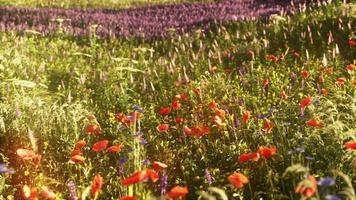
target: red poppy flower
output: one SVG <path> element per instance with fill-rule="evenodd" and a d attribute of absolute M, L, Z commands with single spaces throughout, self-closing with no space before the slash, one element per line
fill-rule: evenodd
<path fill-rule="evenodd" d="M 181 103 L 177 100 L 173 100 L 171 106 L 174 110 L 179 110 L 181 107 Z"/>
<path fill-rule="evenodd" d="M 257 162 L 259 160 L 260 156 L 260 154 L 256 152 L 252 152 L 254 153 L 250 153 L 249 156 L 250 160 Z"/>
<path fill-rule="evenodd" d="M 138 198 L 129 196 L 124 196 L 126 197 L 122 197 L 118 200 L 138 200 Z"/>
<path fill-rule="evenodd" d="M 264 79 L 262 82 L 263 86 L 265 87 L 269 85 L 269 80 L 268 79 Z"/>
<path fill-rule="evenodd" d="M 136 171 L 138 172 L 135 172 L 132 176 L 128 177 L 125 179 L 121 181 L 121 184 L 125 186 L 131 185 L 134 184 L 141 182 L 146 179 L 147 175 L 146 173 L 141 171 Z"/>
<path fill-rule="evenodd" d="M 325 81 L 324 78 L 323 74 L 322 76 L 321 74 L 319 77 L 319 82 L 322 83 Z"/>
<path fill-rule="evenodd" d="M 116 115 L 114 116 L 116 121 L 123 123 L 126 117 L 125 116 L 123 113 L 116 113 L 118 114 L 114 114 Z"/>
<path fill-rule="evenodd" d="M 257 152 L 259 155 L 267 159 L 271 157 L 276 154 L 277 150 L 277 148 L 273 146 L 271 147 L 260 147 Z"/>
<path fill-rule="evenodd" d="M 267 59 L 271 60 L 276 63 L 278 62 L 278 58 L 276 56 L 271 54 L 268 54 L 264 57 Z"/>
<path fill-rule="evenodd" d="M 143 115 L 143 113 L 135 111 L 133 112 L 132 112 L 128 115 L 132 117 L 131 121 L 135 121 L 140 119 Z"/>
<path fill-rule="evenodd" d="M 158 171 L 164 169 L 168 167 L 167 165 L 163 163 L 158 161 L 154 161 L 152 165 L 152 166 L 154 169 L 154 170 Z"/>
<path fill-rule="evenodd" d="M 274 124 L 273 123 L 269 121 L 265 121 L 263 125 L 263 126 L 262 130 L 267 133 L 271 133 L 274 126 Z"/>
<path fill-rule="evenodd" d="M 351 71 L 356 69 L 356 65 L 354 64 L 349 64 L 351 65 L 347 65 L 346 68 L 347 70 Z"/>
<path fill-rule="evenodd" d="M 297 51 L 293 51 L 293 56 L 297 58 L 301 57 L 300 56 L 300 53 Z"/>
<path fill-rule="evenodd" d="M 163 116 L 169 115 L 171 112 L 171 108 L 169 107 L 165 107 L 163 109 L 162 107 L 159 111 L 159 114 Z"/>
<path fill-rule="evenodd" d="M 97 142 L 92 146 L 92 150 L 96 152 L 102 151 L 107 148 L 107 146 L 109 142 L 108 140 L 102 140 L 98 142 Z"/>
<path fill-rule="evenodd" d="M 316 194 L 317 187 L 317 183 L 316 179 L 312 176 L 309 175 L 306 179 L 300 182 L 299 183 L 296 188 L 295 191 L 297 193 L 299 193 L 303 196 L 308 198 L 314 196 L 315 192 Z"/>
<path fill-rule="evenodd" d="M 218 107 L 218 103 L 214 102 L 216 101 L 214 99 L 213 101 L 208 104 L 210 105 L 208 105 L 210 109 L 214 110 Z"/>
<path fill-rule="evenodd" d="M 306 125 L 314 127 L 323 127 L 323 125 L 321 121 L 315 119 L 311 119 L 307 121 L 306 124 Z"/>
<path fill-rule="evenodd" d="M 301 72 L 301 76 L 305 79 L 309 76 L 309 72 L 306 70 L 302 70 Z"/>
<path fill-rule="evenodd" d="M 249 119 L 250 119 L 251 115 L 250 111 L 245 111 L 243 114 L 243 119 L 242 119 L 244 123 L 248 123 Z"/>
<path fill-rule="evenodd" d="M 77 149 L 71 151 L 71 156 L 79 155 L 83 155 L 82 154 L 81 150 Z"/>
<path fill-rule="evenodd" d="M 249 161 L 250 159 L 250 154 L 248 153 L 243 153 L 245 154 L 241 154 L 239 157 L 239 162 L 242 164 Z"/>
<path fill-rule="evenodd" d="M 326 96 L 330 93 L 329 92 L 327 89 L 323 88 L 322 87 L 321 91 L 324 96 Z"/>
<path fill-rule="evenodd" d="M 22 188 L 22 198 L 25 200 L 36 200 L 38 199 L 37 195 L 38 197 L 38 193 L 36 188 L 30 188 L 29 186 L 25 185 Z"/>
<path fill-rule="evenodd" d="M 94 178 L 94 179 L 91 184 L 90 191 L 90 192 L 93 197 L 97 196 L 99 192 L 100 192 L 103 185 L 103 179 L 98 173 Z"/>
<path fill-rule="evenodd" d="M 350 39 L 348 42 L 349 46 L 351 47 L 355 47 L 356 45 L 356 40 Z"/>
<path fill-rule="evenodd" d="M 45 186 L 44 187 L 43 185 L 41 194 L 43 199 L 52 200 L 56 199 L 56 196 L 54 192 L 50 190 Z"/>
<path fill-rule="evenodd" d="M 186 126 L 184 126 L 183 129 L 183 133 L 187 135 L 191 135 L 192 133 L 192 132 L 191 128 L 190 128 Z"/>
<path fill-rule="evenodd" d="M 352 84 L 356 86 L 356 81 L 352 81 L 354 82 Z"/>
<path fill-rule="evenodd" d="M 201 93 L 201 89 L 197 88 L 198 89 L 193 89 L 193 91 L 196 95 L 200 95 Z"/>
<path fill-rule="evenodd" d="M 183 123 L 184 122 L 184 118 L 180 117 L 176 117 L 175 120 L 176 123 L 179 124 Z"/>
<path fill-rule="evenodd" d="M 158 181 L 159 180 L 159 176 L 157 172 L 156 171 L 151 169 L 147 169 L 146 172 L 146 176 L 154 183 Z"/>
<path fill-rule="evenodd" d="M 179 94 L 175 96 L 175 99 L 184 101 L 188 100 L 189 96 L 185 94 Z"/>
<path fill-rule="evenodd" d="M 344 77 L 340 78 L 337 78 L 335 83 L 339 85 L 344 85 L 347 80 L 345 79 L 347 78 L 342 78 Z"/>
<path fill-rule="evenodd" d="M 75 155 L 71 157 L 70 161 L 75 162 L 73 163 L 78 163 L 86 161 L 85 160 L 85 158 L 83 156 L 79 155 Z"/>
<path fill-rule="evenodd" d="M 120 152 L 123 146 L 122 144 L 117 144 L 119 145 L 114 145 L 109 147 L 105 150 L 107 150 L 107 152 L 112 153 L 116 153 Z"/>
<path fill-rule="evenodd" d="M 347 142 L 343 145 L 347 148 L 354 150 L 356 150 L 356 141 L 349 141 Z"/>
<path fill-rule="evenodd" d="M 228 181 L 236 188 L 239 189 L 245 187 L 243 186 L 249 182 L 249 181 L 247 177 L 241 173 L 235 172 L 235 173 L 231 175 L 228 177 Z"/>
<path fill-rule="evenodd" d="M 225 117 L 226 112 L 224 110 L 216 108 L 215 110 L 215 114 L 221 118 L 222 119 L 226 118 Z"/>
<path fill-rule="evenodd" d="M 36 153 L 34 151 L 26 149 L 17 149 L 17 151 L 16 151 L 18 156 L 25 160 L 27 160 L 32 159 L 37 157 Z"/>
<path fill-rule="evenodd" d="M 161 124 L 156 127 L 156 128 L 158 132 L 162 133 L 163 132 L 167 132 L 169 129 L 169 124 Z"/>
<path fill-rule="evenodd" d="M 85 132 L 89 134 L 95 133 L 97 135 L 101 134 L 101 129 L 98 125 L 94 124 L 95 125 L 89 125 L 85 128 Z"/>
<path fill-rule="evenodd" d="M 76 141 L 75 148 L 79 149 L 85 146 L 86 144 L 87 143 L 83 140 L 81 140 L 77 142 Z"/>
<path fill-rule="evenodd" d="M 309 96 L 308 96 L 304 98 L 300 101 L 299 106 L 302 110 L 303 109 L 308 106 L 311 105 L 311 104 L 313 100 L 313 98 Z"/>
<path fill-rule="evenodd" d="M 185 197 L 189 192 L 187 187 L 176 186 L 174 187 L 167 193 L 167 197 L 170 198 L 174 198 Z"/>

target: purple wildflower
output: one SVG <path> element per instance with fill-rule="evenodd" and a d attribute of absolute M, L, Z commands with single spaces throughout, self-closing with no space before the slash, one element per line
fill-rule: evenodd
<path fill-rule="evenodd" d="M 235 129 L 239 127 L 238 126 L 240 125 L 240 122 L 237 116 L 235 115 L 234 114 L 233 122 L 233 126 Z"/>
<path fill-rule="evenodd" d="M 207 181 L 209 186 L 212 184 L 212 177 L 207 167 L 205 170 L 205 177 Z"/>
<path fill-rule="evenodd" d="M 161 196 L 164 196 L 166 194 L 168 183 L 168 177 L 165 170 L 163 170 L 161 176 L 160 186 L 160 190 Z"/>
<path fill-rule="evenodd" d="M 124 165 L 128 160 L 128 158 L 126 157 L 120 157 L 118 160 L 116 168 L 116 175 L 119 176 L 123 175 L 124 173 Z"/>
<path fill-rule="evenodd" d="M 333 178 L 329 177 L 325 177 L 321 178 L 318 182 L 318 185 L 324 187 L 332 186 L 335 185 L 335 180 Z"/>
<path fill-rule="evenodd" d="M 138 112 L 143 113 L 144 112 L 143 108 L 138 105 L 134 105 L 132 108 L 133 110 Z"/>
<path fill-rule="evenodd" d="M 302 147 L 299 147 L 295 148 L 295 151 L 299 153 L 301 153 L 305 152 L 305 149 Z"/>
<path fill-rule="evenodd" d="M 70 192 L 70 200 L 78 200 L 77 192 L 76 190 L 76 186 L 74 182 L 70 180 L 67 184 L 67 186 Z"/>
<path fill-rule="evenodd" d="M 16 172 L 12 169 L 7 167 L 6 167 L 4 163 L 0 163 L 0 174 L 12 174 Z"/>
<path fill-rule="evenodd" d="M 144 145 L 148 143 L 146 139 L 142 138 L 141 137 L 139 143 L 142 145 Z"/>
<path fill-rule="evenodd" d="M 336 195 L 326 195 L 325 198 L 325 200 L 341 200 L 341 198 Z"/>

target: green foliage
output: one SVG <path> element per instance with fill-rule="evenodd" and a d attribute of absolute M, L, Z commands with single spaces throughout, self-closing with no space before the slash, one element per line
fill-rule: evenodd
<path fill-rule="evenodd" d="M 268 20 L 214 24 L 209 31 L 200 30 L 194 33 L 151 42 L 110 40 L 100 40 L 94 37 L 86 38 L 72 38 L 61 34 L 48 38 L 41 37 L 35 34 L 18 35 L 13 33 L 0 33 L 0 148 L 0 162 L 6 162 L 16 169 L 16 174 L 0 176 L 0 188 L 3 196 L 12 195 L 24 185 L 47 186 L 56 191 L 58 198 L 69 199 L 69 192 L 65 184 L 70 179 L 77 184 L 78 197 L 91 198 L 88 189 L 94 176 L 99 173 L 105 178 L 104 187 L 97 199 L 116 199 L 122 196 L 134 194 L 142 199 L 154 199 L 150 196 L 159 196 L 158 184 L 142 183 L 129 188 L 121 186 L 120 181 L 136 171 L 152 167 L 141 163 L 145 160 L 166 162 L 169 188 L 178 185 L 187 185 L 190 191 L 188 199 L 299 199 L 299 195 L 294 192 L 298 182 L 303 180 L 303 174 L 313 174 L 316 178 L 334 174 L 337 184 L 331 191 L 350 199 L 355 197 L 351 180 L 356 174 L 355 152 L 342 146 L 347 141 L 355 141 L 356 119 L 355 72 L 344 68 L 356 61 L 356 48 L 348 46 L 348 40 L 355 37 L 356 26 L 352 9 L 353 5 L 328 4 L 311 11 L 290 16 L 275 16 Z M 244 153 L 254 152 L 263 146 L 275 146 L 278 152 L 274 156 L 244 163 L 239 163 L 239 156 Z M 110 144 L 124 144 L 123 150 L 119 154 L 97 153 L 91 151 L 91 145 L 102 139 L 110 140 Z M 134 105 L 140 105 L 144 110 L 142 118 L 131 126 L 126 126 L 115 119 L 115 114 L 121 112 L 128 116 Z M 89 144 L 81 150 L 86 159 L 84 163 L 72 164 L 68 162 L 75 143 L 83 138 Z M 231 188 L 226 178 L 236 170 L 248 176 L 250 182 L 242 189 Z M 18 148 L 32 149 L 42 156 L 40 167 L 15 155 Z M 178 94 L 186 94 L 190 99 L 180 102 L 183 106 L 165 117 L 158 114 L 160 108 L 170 106 Z M 201 137 L 183 135 L 183 126 L 192 128 L 200 125 L 210 126 L 210 133 Z M 212 122 L 217 111 L 208 107 L 213 100 L 225 114 L 220 123 Z M 301 116 L 299 101 L 306 96 L 312 96 L 314 100 Z M 117 159 L 128 156 L 123 175 L 116 176 Z M 89 135 L 84 129 L 92 123 L 98 124 L 103 132 L 99 135 Z M 313 118 L 323 121 L 323 128 L 305 126 L 306 121 Z M 159 133 L 156 128 L 161 123 L 171 124 L 168 133 Z M 248 123 L 242 123 L 242 115 L 248 109 L 253 115 Z M 267 120 L 275 125 L 270 133 L 261 129 Z M 212 185 L 208 186 L 204 173 L 206 167 L 211 171 Z M 140 130 L 148 143 L 143 146 L 135 135 Z M 276 62 L 266 58 L 267 53 L 279 57 Z M 341 76 L 348 80 L 342 85 L 335 83 Z M 301 70 L 308 70 L 308 78 L 301 78 Z M 183 125 L 175 122 L 175 117 L 184 117 Z M 283 90 L 289 98 L 283 99 L 280 95 Z M 328 90 L 329 94 L 323 94 L 321 88 Z M 64 1 L 63 7 L 73 6 Z M 295 78 L 291 78 L 291 73 L 297 74 Z M 333 173 L 333 169 L 344 173 Z M 325 80 L 319 81 L 321 74 Z M 263 120 L 260 114 L 267 115 Z M 265 87 L 264 80 L 269 80 Z M 236 125 L 236 118 L 241 122 Z"/>

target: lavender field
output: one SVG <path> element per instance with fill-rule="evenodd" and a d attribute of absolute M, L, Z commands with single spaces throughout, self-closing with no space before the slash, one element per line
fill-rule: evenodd
<path fill-rule="evenodd" d="M 122 0 L 80 0 L 76 1 L 62 0 L 0 0 L 0 200 L 164 200 L 168 199 L 213 200 L 356 200 L 356 5 L 353 1 L 335 0 L 331 1 L 277 0 Z"/>
<path fill-rule="evenodd" d="M 216 3 L 204 3 L 169 5 L 154 6 L 121 10 L 99 9 L 88 9 L 84 10 L 76 9 L 32 8 L 0 7 L 0 30 L 5 31 L 10 31 L 23 32 L 27 30 L 35 31 L 42 35 L 49 35 L 61 31 L 76 36 L 82 36 L 94 34 L 101 38 L 126 38 L 138 37 L 147 39 L 164 37 L 170 34 L 174 30 L 174 34 L 185 32 L 192 32 L 197 29 L 203 29 L 214 23 L 245 20 L 260 18 L 265 18 L 273 14 L 297 12 L 291 6 L 289 1 L 284 0 L 272 1 L 250 0 L 229 0 Z"/>

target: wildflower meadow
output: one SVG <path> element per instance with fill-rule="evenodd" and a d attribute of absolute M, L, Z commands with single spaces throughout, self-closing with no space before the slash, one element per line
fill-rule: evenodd
<path fill-rule="evenodd" d="M 62 0 L 0 0 L 0 200 L 162 200 L 167 199 L 210 200 L 355 200 L 356 176 L 356 2 L 344 0 L 149 0 L 80 0 L 76 1 Z"/>

